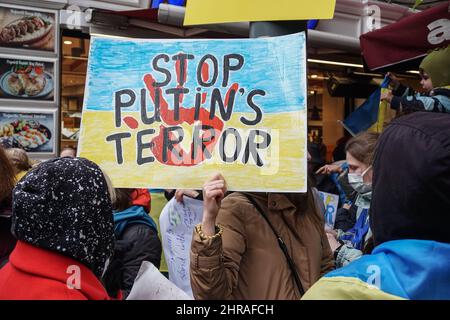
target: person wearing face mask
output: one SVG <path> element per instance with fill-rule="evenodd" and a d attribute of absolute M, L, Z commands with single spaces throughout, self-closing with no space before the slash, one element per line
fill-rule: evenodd
<path fill-rule="evenodd" d="M 12 231 L 18 242 L 9 257 L 9 261 L 0 271 L 0 300 L 106 300 L 110 298 L 100 279 L 114 250 L 114 225 L 111 198 L 114 192 L 107 178 L 96 164 L 84 158 L 56 158 L 42 163 L 30 171 L 18 182 L 13 191 L 12 214 Z M 121 298 L 120 292 L 117 298 Z"/>
<path fill-rule="evenodd" d="M 378 141 L 373 161 L 374 178 L 373 183 L 373 196 L 371 206 L 371 228 L 373 232 L 374 250 L 348 265 L 329 273 L 319 280 L 305 295 L 303 299 L 342 299 L 349 300 L 374 299 L 450 300 L 450 233 L 448 229 L 450 222 L 450 114 L 440 114 L 428 112 L 416 112 L 393 120 L 384 130 Z"/>
<path fill-rule="evenodd" d="M 371 239 L 372 233 L 370 227 L 370 221 L 369 212 L 372 193 L 372 168 L 371 163 L 372 157 L 379 134 L 371 132 L 364 132 L 349 140 L 346 146 L 346 160 L 348 168 L 348 181 L 350 185 L 356 193 L 356 198 L 349 208 L 344 208 L 339 211 L 336 220 L 343 220 L 343 215 L 347 216 L 346 219 L 354 221 L 353 225 L 350 229 L 344 230 L 340 229 L 327 231 L 327 235 L 330 245 L 335 257 L 336 267 L 341 267 L 346 265 L 362 256 L 363 252 L 371 250 Z"/>

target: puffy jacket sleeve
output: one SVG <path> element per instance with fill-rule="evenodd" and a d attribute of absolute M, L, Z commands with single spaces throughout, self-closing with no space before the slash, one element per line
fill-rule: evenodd
<path fill-rule="evenodd" d="M 397 110 L 401 109 L 404 112 L 423 111 L 444 112 L 448 112 L 447 108 L 441 102 L 438 98 L 417 94 L 413 96 L 400 97 L 394 96 L 391 102 L 391 108 Z"/>
<path fill-rule="evenodd" d="M 347 265 L 351 262 L 359 258 L 363 255 L 362 251 L 358 250 L 347 244 L 343 244 L 339 251 L 336 257 L 336 266 L 339 268 Z"/>
<path fill-rule="evenodd" d="M 159 270 L 161 257 L 161 243 L 155 230 L 145 225 L 139 224 L 137 225 L 133 225 L 127 228 L 123 234 L 122 240 L 132 243 L 131 249 L 124 253 L 123 260 L 122 286 L 125 299 L 131 290 L 141 265 L 143 261 L 149 261 Z"/>
<path fill-rule="evenodd" d="M 237 285 L 240 263 L 246 248 L 245 223 L 244 218 L 246 213 L 242 207 L 242 203 L 228 197 L 222 201 L 222 205 L 217 218 L 217 223 L 221 225 L 224 229 L 222 236 L 214 239 L 202 240 L 195 230 L 191 246 L 190 269 L 192 291 L 196 299 L 229 299 L 234 289 Z"/>
<path fill-rule="evenodd" d="M 446 104 L 442 101 L 449 101 L 449 98 L 441 96 L 441 99 L 439 99 L 435 96 L 430 96 L 422 94 L 417 92 L 411 88 L 406 87 L 400 84 L 397 89 L 393 91 L 394 96 L 390 104 L 392 109 L 399 110 L 403 112 L 423 111 L 444 112 L 450 112 L 450 107 Z"/>

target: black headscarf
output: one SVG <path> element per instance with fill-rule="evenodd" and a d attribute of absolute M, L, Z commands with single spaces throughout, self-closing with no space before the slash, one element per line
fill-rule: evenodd
<path fill-rule="evenodd" d="M 422 112 L 417 112 L 396 119 L 387 127 L 379 139 L 373 165 L 373 195 L 371 203 L 371 224 L 376 245 L 392 240 L 403 239 L 419 239 L 450 243 L 450 234 L 449 230 L 450 222 L 450 114 Z"/>
<path fill-rule="evenodd" d="M 107 183 L 101 170 L 95 163 L 83 158 L 56 158 L 42 163 L 30 172 L 18 183 L 13 192 L 13 220 L 12 231 L 18 239 L 39 247 L 52 250 L 75 259 L 85 264 L 99 277 L 101 276 L 107 259 L 112 255 L 114 235 L 113 228 L 113 217 L 111 201 L 109 196 Z"/>

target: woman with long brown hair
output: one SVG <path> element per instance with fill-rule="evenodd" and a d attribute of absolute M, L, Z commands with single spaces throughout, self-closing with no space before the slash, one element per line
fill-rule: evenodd
<path fill-rule="evenodd" d="M 334 265 L 331 251 L 325 234 L 323 214 L 317 211 L 312 190 L 306 194 L 294 193 L 258 193 L 236 192 L 226 195 L 226 181 L 219 173 L 205 184 L 203 190 L 204 209 L 203 220 L 195 229 L 191 247 L 190 269 L 192 290 L 196 299 L 274 299 L 293 300 L 297 299 L 324 274 L 333 269 Z"/>
<path fill-rule="evenodd" d="M 10 230 L 11 228 L 11 217 L 12 213 L 11 209 L 12 193 L 15 183 L 15 171 L 6 154 L 2 146 L 0 145 L 0 221 L 0 267 L 3 266 L 14 247 L 16 240 L 12 235 Z"/>

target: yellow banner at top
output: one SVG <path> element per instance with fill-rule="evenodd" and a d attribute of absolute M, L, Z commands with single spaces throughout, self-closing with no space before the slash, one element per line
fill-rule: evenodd
<path fill-rule="evenodd" d="M 195 25 L 221 23 L 252 21 L 275 21 L 298 20 L 321 19 L 329 19 L 333 18 L 336 0 L 257 0 L 188 0 L 186 6 L 186 12 L 184 25 Z"/>

